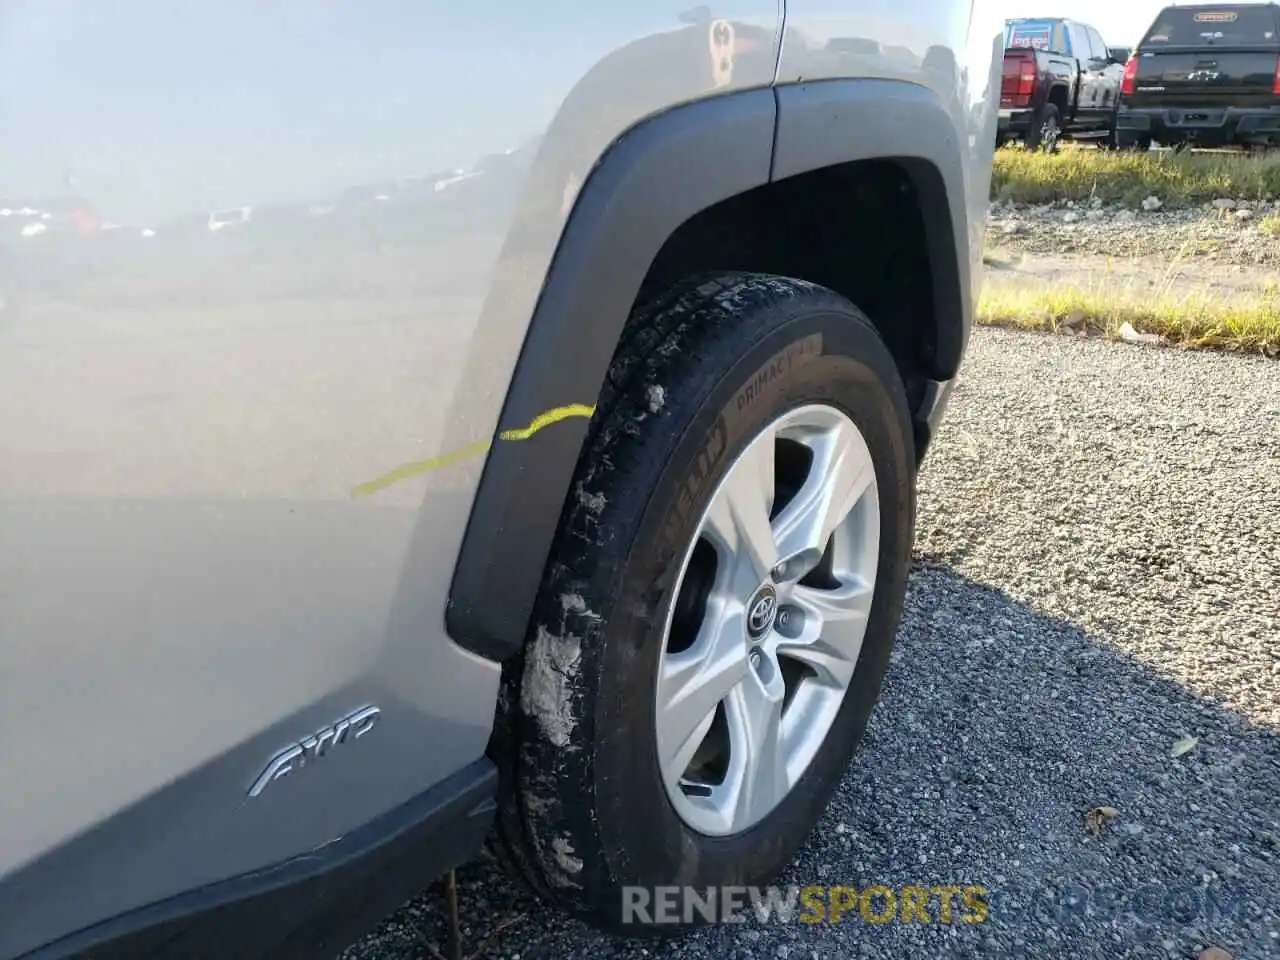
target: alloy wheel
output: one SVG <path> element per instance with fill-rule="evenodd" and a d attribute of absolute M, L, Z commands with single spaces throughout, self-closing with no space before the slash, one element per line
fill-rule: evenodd
<path fill-rule="evenodd" d="M 1043 123 L 1040 137 L 1042 149 L 1047 153 L 1051 153 L 1057 150 L 1061 136 L 1061 130 L 1056 118 L 1049 116 Z"/>
<path fill-rule="evenodd" d="M 674 601 L 667 614 L 656 688 L 657 756 L 669 800 L 686 825 L 704 834 L 723 837 L 747 830 L 774 810 L 804 773 L 838 715 L 856 668 L 872 604 L 879 553 L 880 513 L 874 465 L 865 439 L 849 416 L 828 405 L 807 405 L 787 412 L 759 433 L 731 465 L 710 500 L 683 561 Z"/>

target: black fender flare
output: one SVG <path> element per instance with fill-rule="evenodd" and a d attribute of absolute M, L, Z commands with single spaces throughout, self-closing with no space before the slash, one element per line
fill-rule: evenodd
<path fill-rule="evenodd" d="M 925 359 L 930 375 L 944 381 L 955 375 L 968 333 L 970 312 L 964 169 L 953 116 L 930 89 L 898 80 L 830 80 L 731 93 L 673 108 L 639 123 L 612 143 L 584 183 L 565 226 L 526 334 L 499 419 L 499 431 L 525 426 L 541 413 L 566 405 L 590 403 L 599 395 L 613 352 L 645 276 L 666 240 L 690 217 L 722 201 L 772 181 L 845 162 L 877 158 L 900 161 L 921 193 L 936 290 L 936 349 Z M 495 443 L 487 457 L 454 573 L 446 613 L 446 631 L 455 642 L 482 656 L 501 661 L 521 650 L 554 537 L 588 429 L 586 419 L 569 419 L 530 443 Z"/>

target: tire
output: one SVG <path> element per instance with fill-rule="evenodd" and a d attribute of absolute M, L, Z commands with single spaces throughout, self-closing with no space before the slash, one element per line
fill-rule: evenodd
<path fill-rule="evenodd" d="M 1031 128 L 1027 132 L 1025 142 L 1029 150 L 1041 150 L 1047 153 L 1057 152 L 1062 136 L 1062 120 L 1060 111 L 1057 105 L 1051 102 L 1046 102 L 1034 119 Z"/>
<path fill-rule="evenodd" d="M 1117 143 L 1118 129 L 1118 113 L 1113 113 L 1109 127 L 1106 131 L 1105 135 L 1097 140 L 1097 146 L 1104 151 L 1114 151 L 1118 149 Z"/>
<path fill-rule="evenodd" d="M 905 592 L 915 511 L 915 463 L 907 399 L 893 360 L 871 323 L 846 299 L 814 284 L 772 276 L 734 273 L 689 280 L 632 318 L 609 372 L 556 537 L 524 653 L 505 665 L 492 751 L 501 773 L 497 851 L 538 893 L 600 928 L 636 934 L 653 931 L 662 918 L 654 914 L 623 915 L 626 886 L 764 886 L 790 861 L 822 813 L 864 730 L 887 666 Z M 671 606 L 688 584 L 704 509 L 727 473 L 764 427 L 818 415 L 851 422 L 864 440 L 879 526 L 878 548 L 861 541 L 876 570 L 865 593 L 865 630 L 844 697 L 825 700 L 832 712 L 828 732 L 772 808 L 761 791 L 757 819 L 741 829 L 695 830 L 683 786 L 663 776 L 658 728 L 673 714 L 657 709 L 658 676 L 677 654 L 667 640 L 667 613 L 672 612 L 672 639 L 685 609 Z M 800 598 L 802 585 L 783 579 L 776 586 Z M 790 450 L 784 440 L 750 450 Z M 784 620 L 775 620 L 766 637 L 778 639 Z M 694 914 L 686 923 L 720 918 Z M 719 718 L 732 697 L 713 708 Z"/>
<path fill-rule="evenodd" d="M 1117 150 L 1148 152 L 1151 148 L 1153 139 L 1149 136 L 1128 131 L 1115 130 L 1114 138 Z"/>

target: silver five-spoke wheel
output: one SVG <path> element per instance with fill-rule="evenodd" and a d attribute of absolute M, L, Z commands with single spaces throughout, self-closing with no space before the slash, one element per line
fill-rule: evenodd
<path fill-rule="evenodd" d="M 836 718 L 858 663 L 875 586 L 880 532 L 880 512 L 874 466 L 866 441 L 852 420 L 830 405 L 808 405 L 787 412 L 764 429 L 734 461 L 714 493 L 683 561 L 675 597 L 667 615 L 656 689 L 657 755 L 668 796 L 684 823 L 705 835 L 726 836 L 746 830 L 773 811 L 804 773 Z"/>

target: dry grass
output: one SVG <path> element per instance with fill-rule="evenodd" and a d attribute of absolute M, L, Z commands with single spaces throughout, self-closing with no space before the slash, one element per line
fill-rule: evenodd
<path fill-rule="evenodd" d="M 1117 339 L 1125 322 L 1141 333 L 1153 333 L 1181 346 L 1259 353 L 1271 357 L 1280 356 L 1280 299 L 1266 291 L 1261 296 L 1226 299 L 1209 293 L 1179 294 L 1113 290 L 1100 283 L 1087 286 L 1051 286 L 999 288 L 985 292 L 978 307 L 978 321 L 990 325 L 1039 330 L 1084 329 Z"/>
<path fill-rule="evenodd" d="M 997 150 L 992 186 L 992 199 L 1039 203 L 1065 199 L 1084 200 L 1093 197 L 1137 207 L 1147 196 L 1157 196 L 1170 208 L 1193 206 L 1222 197 L 1255 201 L 1280 199 L 1280 154 L 1254 156 L 1231 152 L 1146 153 L 1105 151 L 1091 146 L 1066 145 L 1054 155 L 1013 148 Z"/>
<path fill-rule="evenodd" d="M 1280 355 L 1280 289 L 1272 287 L 1250 294 L 1228 296 L 1207 287 L 1189 290 L 1173 283 L 1185 251 L 1176 256 L 1163 280 L 1155 286 L 1127 286 L 1105 271 L 1085 284 L 989 285 L 977 309 L 980 323 L 1030 329 L 1083 329 L 1117 338 L 1124 324 L 1180 345 Z M 1223 197 L 1254 202 L 1280 200 L 1280 154 L 1253 156 L 1228 152 L 1170 153 L 1111 152 L 1071 144 L 1052 156 L 1014 148 L 997 151 L 992 187 L 993 199 L 1038 203 L 1067 199 L 1080 201 L 1094 198 L 1135 207 L 1148 196 L 1156 196 L 1169 208 L 1192 207 Z M 1280 241 L 1280 215 L 1271 215 L 1258 224 L 1263 233 Z"/>

